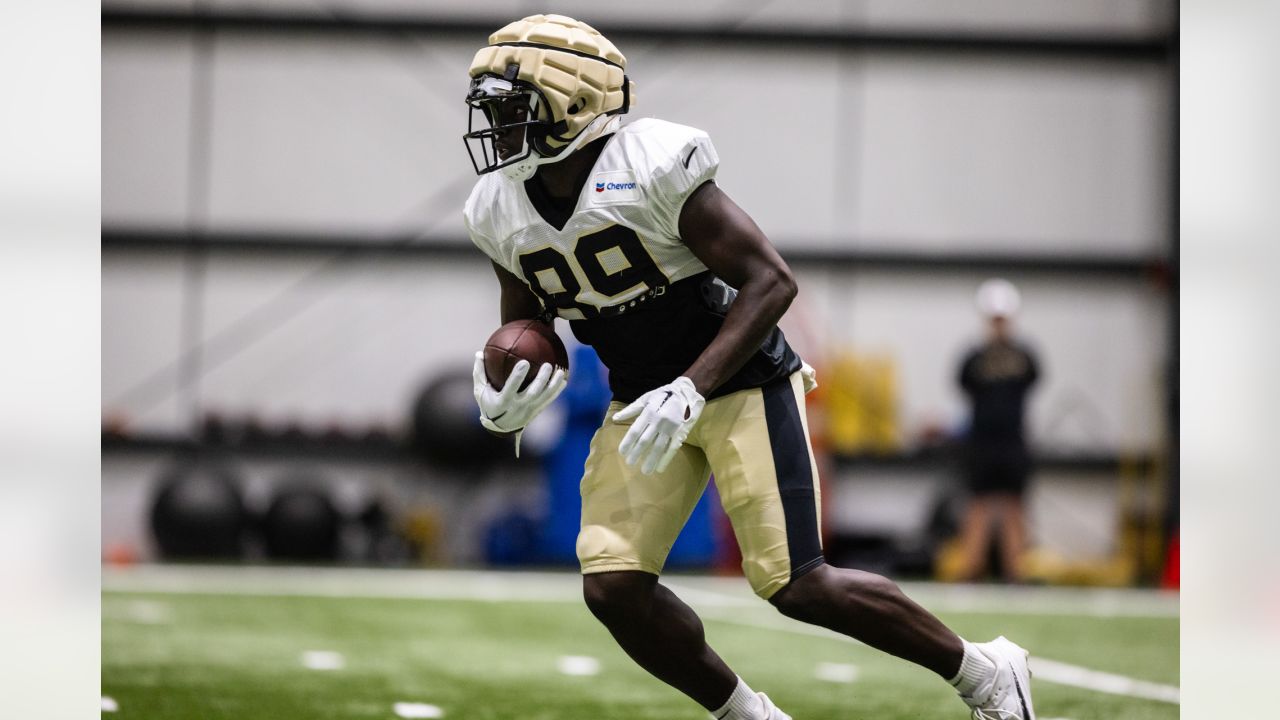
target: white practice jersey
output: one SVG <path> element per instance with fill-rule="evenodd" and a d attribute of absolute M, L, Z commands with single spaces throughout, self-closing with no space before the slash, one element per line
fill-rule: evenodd
<path fill-rule="evenodd" d="M 605 143 L 568 217 L 546 200 L 537 181 L 515 182 L 496 171 L 482 176 L 465 205 L 465 219 L 472 241 L 492 260 L 522 280 L 557 315 L 568 320 L 577 339 L 593 347 L 607 367 L 615 399 L 628 401 L 684 373 L 718 333 L 735 292 L 719 283 L 679 237 L 679 217 L 685 201 L 694 190 L 715 177 L 719 158 L 706 132 L 657 119 L 639 119 L 603 139 Z M 776 329 L 743 368 L 714 392 L 711 397 L 776 381 L 799 369 L 800 362 Z"/>
<path fill-rule="evenodd" d="M 491 259 L 527 283 L 562 318 L 577 320 L 620 312 L 640 305 L 670 284 L 708 270 L 679 239 L 678 220 L 685 200 L 694 189 L 715 177 L 719 158 L 705 131 L 646 117 L 621 127 L 608 140 L 580 194 L 576 207 L 562 229 L 556 227 L 540 214 L 524 183 L 510 180 L 498 171 L 481 176 L 465 206 L 465 219 L 472 241 Z"/>

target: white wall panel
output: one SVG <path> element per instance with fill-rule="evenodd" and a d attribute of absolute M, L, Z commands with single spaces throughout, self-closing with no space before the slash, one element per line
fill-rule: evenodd
<path fill-rule="evenodd" d="M 211 221 L 216 225 L 339 231 L 353 229 L 381 232 L 409 230 L 439 220 L 450 230 L 461 232 L 460 209 L 474 176 L 459 138 L 465 130 L 466 71 L 473 48 L 406 39 L 334 41 L 324 37 L 233 36 L 218 41 L 215 80 Z"/>
<path fill-rule="evenodd" d="M 979 31 L 1036 31 L 1048 33 L 1097 33 L 1108 35 L 1144 34 L 1166 27 L 1170 17 L 1172 3 L 1168 0 L 963 0 L 862 0 L 848 5 L 863 6 L 867 22 L 873 26 L 968 32 Z"/>
<path fill-rule="evenodd" d="M 130 429 L 171 431 L 188 426 L 178 400 L 176 375 L 164 371 L 180 355 L 184 270 L 182 258 L 174 256 L 113 255 L 105 252 L 102 261 L 101 302 L 102 342 L 101 361 L 101 389 L 104 415 L 124 419 Z"/>
<path fill-rule="evenodd" d="M 840 183 L 836 180 L 843 170 L 838 153 L 841 56 L 836 52 L 805 50 L 789 56 L 763 56 L 757 51 L 725 50 L 709 53 L 694 47 L 678 46 L 642 51 L 630 65 L 637 80 L 639 101 L 634 113 L 639 117 L 653 116 L 707 130 L 722 160 L 718 183 L 743 207 L 772 239 L 784 246 L 800 237 L 808 244 L 842 234 L 838 217 Z"/>
<path fill-rule="evenodd" d="M 470 370 L 472 355 L 499 324 L 497 284 L 488 265 L 478 262 L 353 261 L 330 273 L 313 260 L 305 264 L 220 258 L 211 264 L 208 280 L 206 338 L 235 334 L 248 340 L 229 345 L 239 350 L 215 366 L 211 362 L 201 388 L 205 407 L 236 415 L 253 413 L 271 422 L 287 421 L 399 424 L 406 419 L 415 393 L 435 374 L 448 369 Z M 260 329 L 250 334 L 233 329 L 248 326 Z"/>
<path fill-rule="evenodd" d="M 102 184 L 102 214 L 104 222 L 184 224 L 188 213 L 188 168 L 193 45 L 188 35 L 109 32 L 102 36 Z"/>
<path fill-rule="evenodd" d="M 879 246 L 941 251 L 974 248 L 1071 252 L 1157 252 L 1163 247 L 1167 166 L 1162 158 L 1166 148 L 1164 74 L 1157 66 L 1123 66 L 1022 60 L 1016 63 L 981 59 L 870 56 L 866 60 L 861 98 L 860 156 L 850 169 L 861 177 L 853 220 L 856 234 Z"/>
<path fill-rule="evenodd" d="M 256 416 L 268 422 L 400 423 L 406 419 L 414 395 L 432 375 L 449 368 L 468 370 L 472 353 L 499 324 L 496 283 L 488 266 L 477 262 L 355 262 L 334 268 L 318 256 L 306 260 L 211 259 L 207 270 L 202 318 L 204 346 L 197 394 L 204 410 Z M 182 352 L 181 320 L 184 267 L 181 258 L 168 255 L 107 256 L 103 270 L 103 413 L 126 419 L 133 430 L 170 432 L 191 427 L 190 409 L 170 368 Z M 136 388 L 146 380 L 158 377 L 141 393 Z"/>

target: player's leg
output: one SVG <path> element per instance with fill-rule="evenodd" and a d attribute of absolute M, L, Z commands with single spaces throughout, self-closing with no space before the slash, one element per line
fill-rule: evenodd
<path fill-rule="evenodd" d="M 1014 688 L 1014 651 L 1002 645 L 990 652 L 1003 654 L 993 660 L 986 648 L 965 642 L 930 613 L 906 597 L 892 581 L 875 574 L 832 567 L 824 564 L 819 537 L 820 499 L 814 461 L 809 444 L 801 380 L 798 373 L 788 381 L 728 396 L 741 407 L 725 423 L 700 423 L 694 434 L 711 461 L 718 489 L 742 551 L 744 571 L 755 590 L 786 615 L 840 632 L 934 671 L 958 688 L 967 701 L 986 707 L 991 700 L 1004 710 Z M 1006 717 L 1033 717 L 1027 712 Z M 1025 655 L 1020 664 L 1025 674 Z"/>
<path fill-rule="evenodd" d="M 734 720 L 763 720 L 770 718 L 762 698 L 757 697 L 706 643 L 702 623 L 693 611 L 657 579 L 670 548 L 706 487 L 709 471 L 703 450 L 686 444 L 664 472 L 646 476 L 624 463 L 616 450 L 628 426 L 607 420 L 593 439 L 582 482 L 582 526 L 576 551 L 582 564 L 585 600 L 592 613 L 603 623 L 625 652 L 646 671 L 682 692 L 718 716 Z M 621 408 L 616 403 L 609 414 Z"/>
<path fill-rule="evenodd" d="M 963 561 L 961 576 L 963 580 L 972 582 L 982 578 L 987 568 L 987 559 L 990 547 L 993 516 L 991 498 L 986 495 L 972 495 L 968 501 L 962 526 L 960 542 Z"/>
<path fill-rule="evenodd" d="M 994 449 L 977 443 L 967 449 L 965 472 L 969 494 L 969 498 L 961 534 L 961 547 L 963 555 L 962 579 L 969 582 L 981 581 L 988 574 L 992 543 L 999 541 L 997 526 L 1001 518 L 1002 506 L 997 496 L 1006 487 L 1007 469 L 1001 458 L 1001 454 Z"/>
<path fill-rule="evenodd" d="M 905 595 L 894 582 L 880 575 L 823 564 L 797 578 L 769 598 L 770 602 L 788 617 L 827 628 L 854 638 L 870 646 L 920 665 L 950 681 L 959 671 L 964 652 L 963 641 L 934 616 Z"/>
<path fill-rule="evenodd" d="M 1012 493 L 999 496 L 1000 510 L 1001 551 L 1006 581 L 1021 582 L 1024 577 L 1023 564 L 1027 544 L 1024 507 L 1022 495 Z"/>
<path fill-rule="evenodd" d="M 638 664 L 657 678 L 681 691 L 710 711 L 720 707 L 738 684 L 736 675 L 706 643 L 702 624 L 697 615 L 672 592 L 657 582 L 657 576 L 642 571 L 615 571 L 584 575 L 584 596 L 591 611 L 606 627 L 624 651 Z"/>

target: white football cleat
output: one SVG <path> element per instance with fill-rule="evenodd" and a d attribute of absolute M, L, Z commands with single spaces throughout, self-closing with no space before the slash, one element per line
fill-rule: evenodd
<path fill-rule="evenodd" d="M 761 692 L 758 695 L 761 700 L 763 712 L 763 717 L 767 720 L 792 720 L 791 716 L 782 711 L 775 706 L 765 693 Z"/>
<path fill-rule="evenodd" d="M 1030 692 L 1030 672 L 1028 664 L 1028 651 L 1001 636 L 990 642 L 975 645 L 979 651 L 995 664 L 996 672 L 990 682 L 980 687 L 970 696 L 961 696 L 965 703 L 972 707 L 972 720 L 1036 720 Z"/>

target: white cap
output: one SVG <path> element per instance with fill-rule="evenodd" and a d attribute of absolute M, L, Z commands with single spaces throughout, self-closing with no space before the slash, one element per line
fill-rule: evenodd
<path fill-rule="evenodd" d="M 979 311 L 987 317 L 1011 317 L 1018 312 L 1020 305 L 1020 294 L 1017 288 L 1009 281 L 999 278 L 993 278 L 986 281 L 981 285 L 976 294 L 976 304 Z"/>

